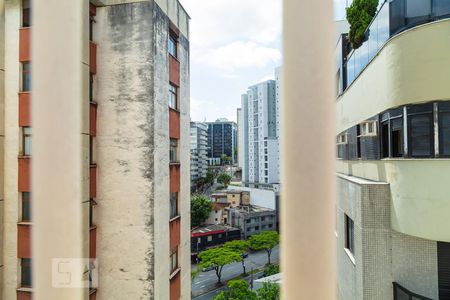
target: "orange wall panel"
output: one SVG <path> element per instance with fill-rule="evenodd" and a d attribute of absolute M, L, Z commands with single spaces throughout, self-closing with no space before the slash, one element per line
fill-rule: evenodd
<path fill-rule="evenodd" d="M 31 94 L 28 92 L 22 92 L 20 93 L 19 94 L 19 126 L 31 126 L 31 101 L 30 103 L 31 98 Z"/>
<path fill-rule="evenodd" d="M 177 111 L 169 108 L 169 134 L 170 138 L 180 139 L 180 113 Z"/>
<path fill-rule="evenodd" d="M 97 46 L 94 42 L 90 41 L 90 73 L 95 74 L 96 74 L 96 50 Z"/>
<path fill-rule="evenodd" d="M 170 192 L 179 192 L 180 188 L 180 166 L 178 165 L 171 165 L 170 168 Z"/>
<path fill-rule="evenodd" d="M 90 185 L 89 183 L 90 191 L 90 198 L 95 198 L 96 196 L 96 185 L 97 179 L 96 181 L 97 166 L 95 165 L 91 165 L 90 168 Z"/>
<path fill-rule="evenodd" d="M 180 273 L 179 273 L 173 277 L 170 281 L 170 300 L 179 300 L 181 295 L 181 280 Z"/>
<path fill-rule="evenodd" d="M 90 229 L 89 250 L 89 258 L 96 258 L 96 227 L 94 227 Z"/>
<path fill-rule="evenodd" d="M 179 87 L 180 85 L 180 64 L 178 60 L 170 55 L 169 56 L 169 79 L 171 83 Z"/>
<path fill-rule="evenodd" d="M 90 128 L 90 135 L 92 136 L 96 136 L 96 128 L 97 110 L 97 104 L 95 103 L 90 103 L 90 112 L 89 116 Z"/>
<path fill-rule="evenodd" d="M 30 49 L 31 42 L 30 37 L 31 39 L 31 28 L 27 27 L 29 28 L 20 28 L 19 33 L 19 61 L 21 62 L 30 61 L 31 59 L 31 47 Z"/>
<path fill-rule="evenodd" d="M 31 258 L 31 225 L 29 224 L 18 224 L 18 258 Z"/>
<path fill-rule="evenodd" d="M 31 191 L 30 186 L 31 158 L 29 157 L 20 157 L 18 160 L 18 191 L 21 192 L 29 192 Z"/>
<path fill-rule="evenodd" d="M 182 219 L 178 218 L 169 223 L 170 247 L 169 249 L 173 249 L 177 246 L 180 245 L 180 226 L 181 220 Z"/>
<path fill-rule="evenodd" d="M 21 291 L 17 291 L 17 300 L 31 300 L 32 298 L 32 294 L 31 292 Z"/>

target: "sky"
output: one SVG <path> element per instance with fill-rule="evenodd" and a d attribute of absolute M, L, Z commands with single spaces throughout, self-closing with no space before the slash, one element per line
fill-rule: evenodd
<path fill-rule="evenodd" d="M 282 0 L 180 0 L 191 18 L 190 26 L 191 114 L 191 121 L 214 121 L 219 118 L 225 118 L 236 121 L 236 109 L 241 106 L 241 95 L 246 92 L 248 87 L 263 81 L 274 78 L 274 69 L 282 64 Z M 337 18 L 343 18 L 343 10 L 346 0 L 334 0 L 336 9 L 335 14 Z"/>

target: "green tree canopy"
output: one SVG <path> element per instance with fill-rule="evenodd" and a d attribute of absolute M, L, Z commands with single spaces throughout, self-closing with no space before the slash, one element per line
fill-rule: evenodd
<path fill-rule="evenodd" d="M 281 299 L 280 294 L 280 287 L 278 284 L 274 283 L 266 283 L 268 282 L 264 283 L 262 287 L 257 290 L 257 300 L 279 300 Z"/>
<path fill-rule="evenodd" d="M 212 209 L 212 204 L 209 198 L 205 196 L 194 196 L 192 197 L 191 198 L 191 223 L 193 227 L 201 225 L 208 218 L 210 213 Z"/>
<path fill-rule="evenodd" d="M 200 264 L 200 268 L 206 268 L 210 267 L 214 268 L 216 275 L 218 278 L 218 282 L 220 285 L 221 281 L 222 270 L 225 265 L 241 261 L 242 259 L 240 252 L 229 248 L 223 247 L 219 247 L 217 248 L 211 248 L 204 251 L 199 254 Z"/>
<path fill-rule="evenodd" d="M 218 294 L 217 296 L 212 299 L 215 300 L 256 300 L 256 296 L 255 292 L 254 292 L 249 289 L 249 285 L 246 281 L 242 280 L 230 280 L 227 285 L 227 289 Z"/>
<path fill-rule="evenodd" d="M 349 36 L 349 40 L 353 48 L 356 49 L 360 47 L 364 40 L 365 36 L 365 32 L 372 20 L 376 13 L 379 0 L 354 0 L 350 6 L 346 9 L 347 19 L 350 25 Z"/>
<path fill-rule="evenodd" d="M 223 173 L 218 176 L 217 181 L 218 182 L 224 185 L 224 186 L 228 186 L 231 180 L 231 176 L 226 173 Z"/>
<path fill-rule="evenodd" d="M 269 265 L 265 267 L 263 275 L 265 277 L 280 273 L 280 268 L 279 264 L 272 264 L 274 265 Z"/>
<path fill-rule="evenodd" d="M 239 252 L 242 258 L 243 277 L 244 276 L 248 275 L 246 274 L 245 259 L 243 255 L 245 253 L 249 250 L 249 242 L 245 240 L 235 240 L 225 243 L 223 247 L 228 248 L 235 251 Z"/>
<path fill-rule="evenodd" d="M 251 236 L 249 240 L 250 246 L 250 248 L 256 251 L 263 250 L 267 251 L 268 259 L 268 264 L 272 263 L 271 262 L 270 259 L 272 251 L 272 250 L 275 246 L 279 244 L 279 236 L 278 232 L 274 231 L 266 231 L 259 234 Z"/>

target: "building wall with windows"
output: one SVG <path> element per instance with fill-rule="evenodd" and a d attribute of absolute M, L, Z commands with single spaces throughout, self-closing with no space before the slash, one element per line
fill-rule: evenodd
<path fill-rule="evenodd" d="M 225 155 L 232 158 L 231 163 L 234 164 L 237 162 L 237 125 L 235 122 L 231 122 L 223 120 L 218 120 L 215 122 L 207 122 L 208 128 L 208 157 L 210 165 L 213 165 L 222 163 L 222 156 Z"/>
<path fill-rule="evenodd" d="M 241 150 L 244 154 L 243 171 L 243 181 L 251 183 L 279 183 L 279 95 L 277 98 L 276 85 L 276 81 L 270 80 L 250 87 L 246 94 L 242 96 L 242 118 L 244 135 Z"/>
<path fill-rule="evenodd" d="M 200 178 L 206 177 L 208 166 L 207 148 L 208 146 L 208 128 L 207 124 L 198 122 L 190 122 L 190 160 L 191 164 L 190 168 L 191 176 L 191 183 Z"/>
<path fill-rule="evenodd" d="M 449 78 L 450 56 L 447 50 L 449 46 L 450 3 L 439 1 L 394 0 L 382 3 L 378 13 L 369 27 L 368 37 L 360 48 L 353 50 L 345 44 L 346 35 L 342 35 L 337 47 L 338 85 L 336 107 L 336 135 L 338 184 L 339 188 L 337 209 L 338 275 L 339 294 L 341 299 L 402 299 L 405 295 L 435 299 L 450 299 L 450 281 L 445 274 L 450 271 L 450 262 L 447 258 L 450 236 L 448 232 L 450 207 L 449 200 L 450 161 L 447 156 L 450 140 L 447 134 L 450 123 L 449 110 L 450 90 L 445 78 Z M 349 256 L 346 221 L 348 217 L 354 221 L 354 254 Z"/>
<path fill-rule="evenodd" d="M 81 248 L 85 258 L 98 259 L 99 263 L 84 275 L 91 285 L 83 291 L 83 299 L 144 298 L 167 299 L 190 299 L 190 238 L 189 121 L 189 16 L 177 0 L 164 1 L 86 0 L 83 6 L 83 34 L 78 45 L 83 48 L 84 57 L 80 90 L 83 97 L 80 111 L 73 116 L 82 118 L 83 178 L 80 202 L 83 208 L 82 245 L 73 245 Z M 30 238 L 32 229 L 30 171 L 32 157 L 31 86 L 30 39 L 32 32 L 30 1 L 24 0 L 0 1 L 0 155 L 1 256 L 0 261 L 1 299 L 31 299 L 33 290 L 31 275 L 33 263 Z"/>

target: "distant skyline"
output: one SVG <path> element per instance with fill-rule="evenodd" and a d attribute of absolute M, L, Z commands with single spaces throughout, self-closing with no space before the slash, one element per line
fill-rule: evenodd
<path fill-rule="evenodd" d="M 282 64 L 282 0 L 180 0 L 191 17 L 190 30 L 191 64 L 191 121 L 214 121 L 219 118 L 226 118 L 231 121 L 236 121 L 236 109 L 240 106 L 242 93 L 246 93 L 248 87 L 263 81 L 274 78 L 274 69 Z M 335 6 L 335 19 L 342 19 L 345 15 L 344 11 L 346 0 L 334 0 Z"/>

